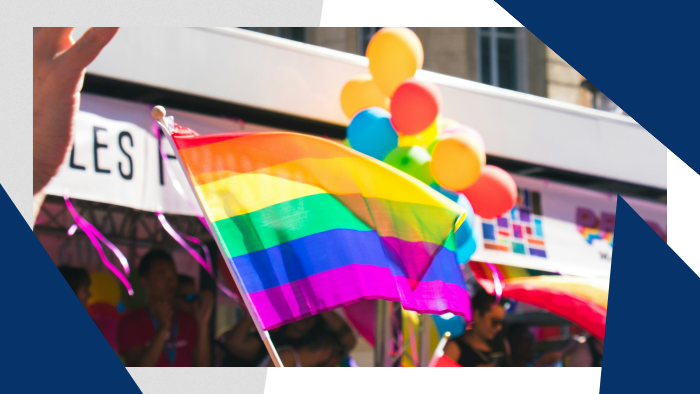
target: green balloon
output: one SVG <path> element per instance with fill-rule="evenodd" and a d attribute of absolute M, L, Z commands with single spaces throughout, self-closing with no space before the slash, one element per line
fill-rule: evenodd
<path fill-rule="evenodd" d="M 348 138 L 346 138 L 344 139 L 342 144 L 346 146 L 351 148 L 351 146 Z"/>
<path fill-rule="evenodd" d="M 398 147 L 392 150 L 385 158 L 384 162 L 408 174 L 429 185 L 434 181 L 430 168 L 431 156 L 425 148 L 418 146 L 410 147 Z"/>

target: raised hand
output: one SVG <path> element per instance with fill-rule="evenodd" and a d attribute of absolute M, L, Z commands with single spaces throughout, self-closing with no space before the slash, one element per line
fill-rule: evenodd
<path fill-rule="evenodd" d="M 156 320 L 158 324 L 159 328 L 169 332 L 171 327 L 172 320 L 173 310 L 172 306 L 168 303 L 163 302 L 158 304 L 153 308 L 152 313 Z"/>
<path fill-rule="evenodd" d="M 200 295 L 200 302 L 194 306 L 194 315 L 195 319 L 200 326 L 208 324 L 213 310 L 214 300 L 214 296 L 212 292 L 208 290 L 203 290 Z"/>
<path fill-rule="evenodd" d="M 92 27 L 76 42 L 71 38 L 73 27 L 34 28 L 33 49 L 33 194 L 37 195 L 58 171 L 66 156 L 73 135 L 74 119 L 80 104 L 80 95 L 86 68 L 96 57 L 117 32 L 118 28 Z"/>

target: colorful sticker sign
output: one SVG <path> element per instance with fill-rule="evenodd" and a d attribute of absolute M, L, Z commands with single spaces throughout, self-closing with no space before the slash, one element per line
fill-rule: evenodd
<path fill-rule="evenodd" d="M 545 243 L 541 216 L 542 212 L 540 192 L 518 188 L 518 199 L 515 206 L 510 212 L 495 219 L 482 219 L 482 225 L 484 248 L 487 249 L 546 258 Z"/>

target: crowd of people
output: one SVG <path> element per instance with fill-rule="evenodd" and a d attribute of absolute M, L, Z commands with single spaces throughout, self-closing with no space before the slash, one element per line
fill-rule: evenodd
<path fill-rule="evenodd" d="M 548 367 L 563 366 L 563 359 L 568 359 L 567 366 L 578 367 L 602 366 L 603 342 L 594 337 L 582 337 L 575 340 L 563 341 L 559 349 L 543 352 L 537 352 L 534 334 L 527 325 L 517 323 L 508 325 L 504 330 L 504 322 L 506 314 L 505 299 L 497 300 L 496 296 L 487 293 L 484 289 L 479 289 L 472 299 L 473 322 L 470 328 L 461 335 L 448 341 L 443 352 L 446 356 L 463 367 Z"/>
<path fill-rule="evenodd" d="M 265 346 L 256 329 L 251 317 L 247 315 L 216 340 L 212 342 L 209 326 L 214 304 L 214 295 L 210 290 L 198 291 L 194 279 L 188 276 L 177 274 L 175 264 L 170 254 L 161 250 L 152 250 L 143 256 L 138 267 L 140 283 L 145 291 L 146 301 L 143 307 L 126 312 L 120 317 L 116 333 L 116 349 L 126 366 L 155 367 L 215 366 L 238 367 L 273 366 Z M 270 335 L 284 366 L 306 367 L 339 366 L 356 344 L 356 339 L 350 326 L 335 312 L 329 311 L 271 330 Z M 90 297 L 90 277 L 85 269 L 72 267 L 58 267 L 60 271 L 82 304 L 87 308 Z M 213 349 L 218 350 L 222 357 L 213 357 Z"/>
<path fill-rule="evenodd" d="M 141 285 L 145 291 L 146 301 L 143 307 L 127 312 L 120 318 L 116 332 L 116 350 L 127 366 L 204 366 L 249 367 L 274 365 L 250 315 L 246 315 L 220 337 L 213 341 L 209 328 L 215 297 L 210 290 L 198 291 L 193 277 L 177 274 L 175 264 L 170 254 L 161 250 L 152 250 L 141 259 L 138 270 Z M 577 340 L 563 341 L 558 349 L 537 353 L 535 337 L 529 326 L 517 323 L 505 326 L 505 299 L 498 300 L 480 288 L 472 299 L 473 323 L 462 335 L 450 339 L 444 349 L 444 355 L 463 367 L 540 367 L 563 366 L 563 359 L 568 359 L 567 366 L 602 366 L 603 342 L 593 337 Z M 350 326 L 334 311 L 326 311 L 288 324 L 270 331 L 270 336 L 284 367 L 328 367 L 341 365 L 356 345 L 357 340 Z M 90 277 L 84 269 L 60 266 L 60 271 L 82 304 L 87 307 L 90 296 Z"/>

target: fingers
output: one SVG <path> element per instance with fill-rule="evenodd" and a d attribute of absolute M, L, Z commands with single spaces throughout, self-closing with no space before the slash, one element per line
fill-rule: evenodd
<path fill-rule="evenodd" d="M 34 55 L 48 59 L 52 59 L 60 52 L 71 46 L 71 40 L 70 36 L 74 28 L 72 27 L 39 27 L 34 29 Z"/>
<path fill-rule="evenodd" d="M 117 32 L 119 28 L 111 27 L 92 27 L 86 31 L 83 35 L 62 57 L 62 61 L 65 62 L 66 67 L 70 67 L 74 70 L 81 70 L 87 67 L 97 56 L 107 43 L 109 43 Z"/>

